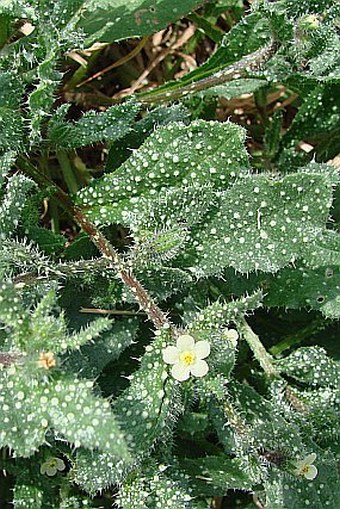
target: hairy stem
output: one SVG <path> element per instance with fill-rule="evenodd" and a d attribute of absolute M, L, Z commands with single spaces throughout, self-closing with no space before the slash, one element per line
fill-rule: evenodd
<path fill-rule="evenodd" d="M 0 353 L 0 365 L 6 366 L 10 366 L 10 365 L 15 363 L 20 357 L 19 355 L 7 353 Z"/>
<path fill-rule="evenodd" d="M 83 231 L 88 234 L 90 238 L 104 257 L 110 260 L 123 283 L 128 286 L 133 293 L 138 303 L 154 324 L 157 329 L 166 326 L 170 327 L 174 330 L 172 325 L 165 314 L 148 294 L 126 265 L 123 259 L 97 227 L 93 223 L 88 220 L 80 208 L 73 204 L 69 196 L 59 187 L 41 173 L 22 156 L 18 158 L 18 164 L 23 171 L 37 182 L 37 184 L 44 188 L 48 188 L 54 190 L 54 195 L 63 207 Z"/>
<path fill-rule="evenodd" d="M 279 372 L 275 366 L 274 367 L 273 359 L 269 353 L 268 353 L 258 337 L 251 328 L 246 321 L 244 317 L 238 319 L 240 327 L 240 331 L 247 342 L 253 353 L 255 357 L 265 372 L 269 377 L 279 377 Z"/>
<path fill-rule="evenodd" d="M 246 73 L 253 72 L 259 70 L 263 64 L 267 62 L 275 53 L 280 45 L 274 40 L 272 43 L 246 56 L 239 61 L 213 75 L 176 89 L 165 91 L 160 90 L 138 95 L 138 100 L 145 103 L 174 100 L 192 93 L 195 93 L 228 82 L 246 75 Z"/>
<path fill-rule="evenodd" d="M 61 280 L 69 278 L 75 278 L 80 276 L 83 274 L 91 272 L 91 273 L 101 275 L 104 271 L 108 273 L 113 270 L 113 267 L 109 260 L 105 258 L 99 258 L 91 260 L 81 260 L 73 262 L 63 263 L 53 266 L 51 261 L 48 259 L 39 261 L 35 261 L 39 268 L 31 271 L 19 274 L 12 279 L 14 284 L 34 285 L 41 281 L 48 279 L 52 279 Z"/>
<path fill-rule="evenodd" d="M 284 380 L 279 371 L 274 365 L 274 361 L 270 354 L 268 353 L 258 337 L 247 323 L 244 317 L 238 319 L 239 327 L 242 334 L 265 373 L 271 378 L 280 378 Z M 307 405 L 302 401 L 300 399 L 295 390 L 288 384 L 287 385 L 284 392 L 284 396 L 294 409 L 300 413 L 308 413 L 309 409 Z"/>

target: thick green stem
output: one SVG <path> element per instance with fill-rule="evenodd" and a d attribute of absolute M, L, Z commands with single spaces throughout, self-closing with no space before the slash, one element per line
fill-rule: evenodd
<path fill-rule="evenodd" d="M 220 85 L 247 75 L 248 73 L 256 71 L 274 55 L 278 48 L 278 43 L 274 40 L 272 43 L 251 54 L 247 55 L 239 61 L 224 69 L 212 75 L 182 87 L 164 91 L 163 90 L 147 92 L 144 94 L 138 94 L 137 97 L 140 102 L 146 103 L 164 101 L 171 101 L 215 86 Z"/>
<path fill-rule="evenodd" d="M 49 212 L 51 220 L 51 229 L 54 233 L 59 234 L 60 232 L 60 224 L 59 217 L 58 204 L 52 197 L 49 201 Z"/>
<path fill-rule="evenodd" d="M 258 110 L 260 114 L 262 122 L 264 127 L 267 127 L 269 124 L 269 119 L 267 109 L 267 87 L 262 87 L 262 88 L 254 93 L 255 102 Z"/>
<path fill-rule="evenodd" d="M 4 46 L 8 39 L 10 34 L 10 25 L 8 17 L 5 15 L 0 15 L 0 49 Z"/>
<path fill-rule="evenodd" d="M 269 353 L 268 353 L 258 337 L 251 328 L 246 321 L 244 317 L 238 319 L 240 331 L 247 342 L 253 353 L 255 357 L 265 372 L 269 377 L 278 377 L 280 374 L 274 364 L 273 359 Z"/>
<path fill-rule="evenodd" d="M 278 343 L 274 345 L 270 348 L 270 353 L 275 356 L 282 354 L 285 351 L 304 342 L 305 340 L 310 338 L 317 333 L 323 330 L 329 325 L 329 321 L 328 321 L 323 318 L 318 318 L 310 323 L 302 329 L 295 332 L 291 335 L 285 337 Z"/>
<path fill-rule="evenodd" d="M 239 329 L 244 338 L 247 342 L 257 360 L 266 374 L 271 378 L 280 378 L 284 380 L 281 376 L 279 370 L 275 367 L 273 358 L 271 356 L 266 350 L 259 338 L 254 332 L 243 317 L 238 319 Z M 308 413 L 309 409 L 305 403 L 301 401 L 295 390 L 287 383 L 284 394 L 287 399 L 295 410 L 301 413 Z"/>
<path fill-rule="evenodd" d="M 64 179 L 68 189 L 71 194 L 75 194 L 79 188 L 78 183 L 74 174 L 73 169 L 71 163 L 67 154 L 64 150 L 58 149 L 56 152 L 56 154 Z"/>

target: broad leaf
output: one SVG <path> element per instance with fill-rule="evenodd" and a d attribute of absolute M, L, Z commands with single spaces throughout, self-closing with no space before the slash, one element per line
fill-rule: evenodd
<path fill-rule="evenodd" d="M 195 121 L 189 126 L 178 123 L 170 124 L 155 131 L 133 155 L 117 170 L 111 175 L 107 175 L 94 182 L 78 194 L 78 201 L 88 208 L 87 216 L 99 224 L 105 224 L 123 222 L 126 214 L 133 212 L 136 208 L 138 213 L 140 196 L 151 198 L 164 187 L 210 184 L 218 189 L 223 189 L 238 176 L 243 173 L 248 166 L 248 159 L 243 144 L 245 133 L 241 127 L 229 123 L 225 124 L 214 122 Z"/>
<path fill-rule="evenodd" d="M 87 46 L 95 41 L 106 42 L 111 42 L 132 37 L 138 37 L 147 35 L 157 32 L 186 14 L 202 4 L 202 0 L 184 0 L 180 3 L 173 4 L 165 0 L 159 0 L 155 1 L 147 0 L 131 0 L 127 2 L 123 0 L 85 0 L 79 15 L 77 26 L 85 31 L 86 37 L 85 42 Z"/>

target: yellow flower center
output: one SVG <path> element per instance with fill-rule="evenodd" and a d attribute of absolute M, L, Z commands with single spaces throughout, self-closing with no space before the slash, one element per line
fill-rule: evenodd
<path fill-rule="evenodd" d="M 192 352 L 186 351 L 180 354 L 180 358 L 181 362 L 188 366 L 194 363 L 196 358 L 195 354 Z"/>
<path fill-rule="evenodd" d="M 303 475 L 307 474 L 310 470 L 310 465 L 308 464 L 304 464 L 301 468 L 301 475 Z"/>

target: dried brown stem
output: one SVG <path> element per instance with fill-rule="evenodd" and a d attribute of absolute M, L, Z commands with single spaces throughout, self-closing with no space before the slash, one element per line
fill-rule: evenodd
<path fill-rule="evenodd" d="M 288 385 L 285 390 L 284 393 L 285 396 L 294 409 L 300 413 L 306 414 L 310 411 L 309 410 L 308 406 L 302 401 L 300 399 L 296 394 L 294 390 L 291 386 Z"/>
<path fill-rule="evenodd" d="M 19 355 L 7 353 L 0 353 L 0 365 L 6 366 L 10 366 L 10 365 L 15 363 L 20 357 Z"/>
<path fill-rule="evenodd" d="M 148 36 L 141 39 L 137 46 L 129 53 L 113 63 L 101 70 L 97 72 L 77 85 L 75 86 L 78 88 L 100 77 L 111 70 L 120 66 L 126 63 L 136 56 L 143 48 L 148 41 L 149 37 Z"/>
<path fill-rule="evenodd" d="M 139 312 L 126 310 L 112 310 L 108 309 L 92 308 L 83 308 L 83 307 L 79 309 L 81 313 L 96 314 L 107 315 L 128 316 L 132 316 L 145 315 L 145 313 L 140 311 Z"/>
<path fill-rule="evenodd" d="M 142 86 L 145 80 L 154 69 L 169 55 L 173 53 L 182 46 L 195 34 L 196 28 L 194 25 L 190 25 L 184 32 L 181 36 L 177 39 L 168 47 L 163 49 L 155 58 L 137 79 L 132 86 L 126 89 L 119 92 L 115 97 L 119 96 L 121 98 L 131 95 Z"/>

